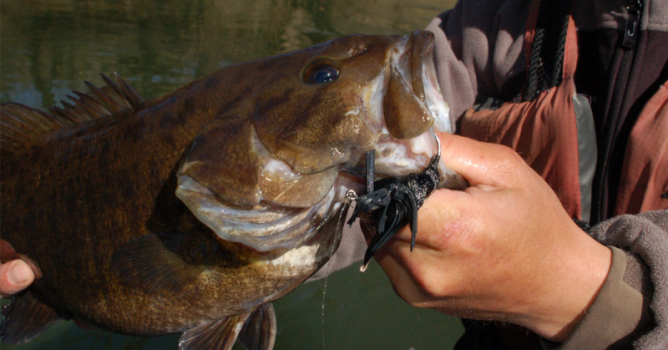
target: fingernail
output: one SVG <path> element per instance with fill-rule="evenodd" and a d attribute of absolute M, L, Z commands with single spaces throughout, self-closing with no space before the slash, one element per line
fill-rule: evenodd
<path fill-rule="evenodd" d="M 8 273 L 8 278 L 11 283 L 18 285 L 24 284 L 26 282 L 30 279 L 31 271 L 29 267 L 23 262 L 19 262 L 14 264 L 11 268 Z"/>

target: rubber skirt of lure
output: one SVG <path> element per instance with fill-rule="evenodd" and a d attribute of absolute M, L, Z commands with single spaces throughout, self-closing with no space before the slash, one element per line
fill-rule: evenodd
<path fill-rule="evenodd" d="M 352 225 L 359 216 L 364 216 L 363 224 L 372 226 L 376 231 L 366 251 L 361 271 L 365 270 L 374 253 L 378 250 L 394 236 L 398 230 L 410 224 L 412 236 L 411 243 L 411 251 L 414 247 L 417 231 L 417 212 L 429 195 L 437 188 L 439 181 L 438 162 L 440 157 L 436 156 L 432 160 L 429 166 L 421 173 L 414 173 L 401 177 L 383 179 L 375 181 L 371 189 L 376 189 L 365 193 L 356 199 L 356 208 L 347 224 Z M 368 162 L 367 168 L 372 167 L 374 163 Z M 373 170 L 367 169 L 367 174 L 373 174 Z"/>

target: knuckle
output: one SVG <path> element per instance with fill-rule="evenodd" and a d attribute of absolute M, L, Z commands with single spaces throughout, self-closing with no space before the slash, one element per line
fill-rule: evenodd
<path fill-rule="evenodd" d="M 514 150 L 504 145 L 496 145 L 496 157 L 494 167 L 496 173 L 503 182 L 511 183 L 517 180 L 518 172 L 521 172 L 527 165 L 524 159 Z"/>
<path fill-rule="evenodd" d="M 445 294 L 443 285 L 426 274 L 421 273 L 413 275 L 413 279 L 417 288 L 418 292 L 428 299 L 435 299 L 442 298 Z M 413 303 L 409 303 L 414 306 L 420 306 L 418 305 L 413 305 Z M 419 304 L 424 305 L 424 302 Z"/>
<path fill-rule="evenodd" d="M 517 151 L 507 146 L 503 145 L 497 145 L 498 149 L 499 161 L 506 163 L 517 165 L 518 164 L 524 163 L 524 161 Z"/>

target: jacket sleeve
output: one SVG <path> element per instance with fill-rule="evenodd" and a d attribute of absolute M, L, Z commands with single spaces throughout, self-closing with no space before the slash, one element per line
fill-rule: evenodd
<path fill-rule="evenodd" d="M 518 93 L 522 86 L 526 70 L 524 55 L 524 33 L 529 6 L 529 1 L 517 0 L 502 1 L 483 0 L 479 1 L 459 1 L 453 9 L 438 16 L 425 28 L 435 34 L 434 59 L 438 77 L 445 100 L 450 106 L 450 117 L 453 124 L 472 106 L 492 98 L 508 101 Z"/>
<path fill-rule="evenodd" d="M 668 211 L 662 210 L 634 215 L 626 215 L 618 216 L 598 224 L 590 231 L 590 235 L 601 243 L 612 247 L 613 253 L 612 265 L 609 274 L 596 299 L 575 331 L 567 341 L 557 346 L 544 343 L 544 348 L 553 349 L 585 349 L 630 348 L 632 344 L 635 349 L 668 349 Z"/>

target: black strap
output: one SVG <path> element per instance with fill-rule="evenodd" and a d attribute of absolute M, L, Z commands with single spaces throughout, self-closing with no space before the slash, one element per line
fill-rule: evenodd
<path fill-rule="evenodd" d="M 562 80 L 564 54 L 572 2 L 568 0 L 542 0 L 540 7 L 535 30 L 535 34 L 531 48 L 531 56 L 529 60 L 529 70 L 520 101 L 530 101 L 536 98 L 540 93 L 560 84 Z"/>

